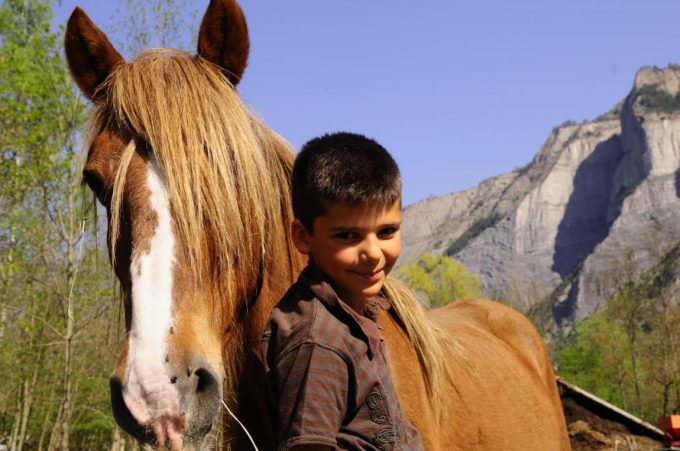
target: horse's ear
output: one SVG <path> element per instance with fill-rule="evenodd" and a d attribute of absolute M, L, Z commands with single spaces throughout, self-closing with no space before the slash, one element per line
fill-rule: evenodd
<path fill-rule="evenodd" d="M 241 9 L 235 0 L 211 0 L 201 24 L 198 40 L 198 55 L 222 68 L 231 82 L 234 86 L 239 82 L 247 65 L 248 55 L 250 46 L 246 21 Z"/>
<path fill-rule="evenodd" d="M 124 62 L 123 58 L 115 49 L 106 36 L 91 20 L 80 7 L 76 7 L 68 21 L 65 37 L 65 47 L 68 64 L 73 77 L 83 93 L 88 99 L 92 100 L 98 87 L 103 83 L 116 65 Z"/>

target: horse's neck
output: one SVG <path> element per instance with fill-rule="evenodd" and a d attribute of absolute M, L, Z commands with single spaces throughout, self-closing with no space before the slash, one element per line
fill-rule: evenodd
<path fill-rule="evenodd" d="M 262 421 L 272 413 L 266 397 L 264 366 L 264 358 L 261 353 L 260 340 L 272 309 L 296 279 L 303 266 L 302 257 L 292 248 L 290 253 L 283 252 L 273 257 L 276 261 L 271 261 L 266 265 L 262 286 L 258 296 L 248 314 L 242 330 L 243 336 L 243 367 L 239 374 L 238 406 L 237 410 L 238 414 L 256 441 L 259 449 L 272 449 L 274 445 L 274 433 L 270 420 Z M 235 424 L 232 424 L 234 433 L 234 445 L 231 449 L 245 449 L 251 447 L 246 437 Z"/>
<path fill-rule="evenodd" d="M 271 312 L 273 308 L 296 280 L 304 264 L 302 257 L 296 250 L 291 248 L 286 252 L 281 252 L 276 255 L 270 255 L 270 260 L 266 264 L 261 288 L 254 302 L 253 308 L 249 309 L 249 313 L 243 324 L 244 343 L 246 352 L 258 353 L 259 342 Z"/>

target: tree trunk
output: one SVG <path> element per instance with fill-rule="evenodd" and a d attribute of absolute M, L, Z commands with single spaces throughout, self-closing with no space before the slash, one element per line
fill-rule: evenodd
<path fill-rule="evenodd" d="M 662 411 L 664 415 L 669 415 L 670 395 L 671 383 L 667 383 L 663 385 L 662 404 Z"/>
<path fill-rule="evenodd" d="M 75 241 L 77 234 L 74 218 L 74 193 L 70 192 L 68 198 L 68 244 L 68 266 L 66 282 L 68 293 L 67 297 L 66 322 L 66 332 L 63 339 L 64 347 L 64 374 L 63 378 L 64 396 L 62 403 L 61 432 L 60 448 L 63 450 L 69 450 L 69 441 L 70 423 L 72 411 L 72 374 L 73 370 L 74 334 L 75 321 L 73 307 L 73 286 L 78 269 L 78 262 L 76 258 L 75 245 Z M 84 229 L 84 222 L 82 226 Z"/>
<path fill-rule="evenodd" d="M 125 451 L 126 438 L 119 427 L 115 426 L 113 431 L 112 438 L 112 443 L 109 451 Z"/>
<path fill-rule="evenodd" d="M 64 339 L 64 383 L 64 397 L 62 402 L 61 431 L 60 449 L 65 450 L 69 450 L 69 426 L 71 414 L 72 392 L 71 394 L 72 383 L 71 379 L 72 375 L 73 327 L 73 321 L 70 314 L 67 323 L 67 333 Z M 70 303 L 69 299 L 69 312 L 71 313 Z"/>
<path fill-rule="evenodd" d="M 23 382 L 20 386 L 18 395 L 17 404 L 17 408 L 13 424 L 9 442 L 9 450 L 13 451 L 17 450 L 17 443 L 19 432 L 21 417 L 21 411 L 22 405 L 21 401 L 23 388 Z"/>
<path fill-rule="evenodd" d="M 635 398 L 637 413 L 637 417 L 642 417 L 641 392 L 640 383 L 638 374 L 636 352 L 633 350 L 631 350 L 631 362 L 633 377 L 635 392 Z"/>
<path fill-rule="evenodd" d="M 619 391 L 621 395 L 622 402 L 624 411 L 625 410 L 629 410 L 628 408 L 628 404 L 626 395 L 625 390 L 625 384 L 623 380 L 622 380 L 616 385 L 618 385 Z"/>
<path fill-rule="evenodd" d="M 4 338 L 5 332 L 5 325 L 7 322 L 7 309 L 3 307 L 1 308 L 0 309 L 0 340 L 1 342 Z M 5 291 L 4 289 L 3 292 Z M 3 296 L 4 298 L 4 293 Z"/>
<path fill-rule="evenodd" d="M 43 421 L 43 425 L 38 445 L 38 451 L 42 451 L 43 449 L 44 441 L 46 433 L 48 428 L 48 424 L 50 415 L 50 411 L 49 408 L 48 408 Z"/>
<path fill-rule="evenodd" d="M 62 412 L 62 407 L 64 406 L 60 404 L 56 419 L 51 431 L 50 440 L 48 446 L 48 451 L 55 451 L 57 448 L 59 442 L 61 430 Z"/>
<path fill-rule="evenodd" d="M 19 450 L 23 449 L 26 436 L 26 431 L 29 417 L 32 406 L 33 394 L 37 378 L 38 370 L 37 365 L 34 369 L 33 375 L 31 381 L 24 381 L 23 400 L 22 405 L 23 403 L 19 434 L 17 442 L 17 447 Z"/>

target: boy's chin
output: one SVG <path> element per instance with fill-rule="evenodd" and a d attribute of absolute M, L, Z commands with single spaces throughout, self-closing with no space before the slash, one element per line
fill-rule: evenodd
<path fill-rule="evenodd" d="M 360 295 L 364 301 L 367 301 L 372 298 L 380 295 L 380 293 L 383 287 L 383 283 L 381 283 L 376 286 L 369 289 L 363 290 L 362 291 Z"/>
<path fill-rule="evenodd" d="M 349 302 L 353 304 L 358 303 L 364 303 L 375 297 L 380 295 L 382 284 L 380 288 L 374 289 L 366 289 L 358 291 L 354 291 L 350 293 L 346 292 L 343 297 L 339 292 L 340 298 L 344 300 L 342 301 Z"/>

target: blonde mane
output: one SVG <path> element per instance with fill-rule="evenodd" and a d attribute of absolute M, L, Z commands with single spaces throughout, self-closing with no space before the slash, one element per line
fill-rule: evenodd
<path fill-rule="evenodd" d="M 268 238 L 272 231 L 283 230 L 291 220 L 290 197 L 281 195 L 289 190 L 293 156 L 290 146 L 280 137 L 270 130 L 243 105 L 234 88 L 217 67 L 201 58 L 174 50 L 154 49 L 141 54 L 130 63 L 118 65 L 99 90 L 106 96 L 96 107 L 89 130 L 95 131 L 112 122 L 119 128 L 144 141 L 165 178 L 176 227 L 196 280 L 204 280 L 207 275 L 221 288 L 234 290 L 234 286 L 222 287 L 218 285 L 233 283 L 241 290 L 252 285 L 267 254 L 292 253 L 290 246 L 275 247 L 281 240 Z M 112 217 L 110 239 L 114 250 L 120 227 L 121 204 L 128 165 L 136 146 L 130 144 L 124 152 L 116 171 L 111 207 Z M 236 274 L 233 280 L 226 276 L 230 270 Z"/>
<path fill-rule="evenodd" d="M 385 295 L 389 298 L 404 327 L 406 333 L 414 347 L 425 379 L 425 384 L 432 404 L 436 411 L 442 412 L 442 408 L 446 403 L 445 395 L 448 387 L 453 381 L 452 369 L 455 363 L 464 369 L 469 369 L 467 353 L 463 346 L 450 334 L 427 317 L 424 309 L 412 291 L 398 280 L 392 277 L 388 277 L 384 286 Z"/>
<path fill-rule="evenodd" d="M 129 164 L 138 146 L 134 141 L 143 139 L 165 178 L 176 227 L 196 280 L 217 284 L 215 288 L 241 294 L 253 285 L 263 263 L 274 256 L 292 263 L 297 260 L 287 231 L 293 218 L 290 191 L 290 176 L 294 156 L 290 147 L 282 138 L 270 130 L 244 106 L 233 87 L 217 67 L 199 57 L 172 50 L 156 49 L 142 53 L 130 63 L 118 65 L 99 90 L 103 97 L 95 108 L 89 128 L 90 138 L 107 126 L 125 131 L 136 138 L 124 150 L 117 167 L 110 207 L 111 215 L 110 234 L 111 248 L 115 249 L 120 227 L 125 180 Z M 446 357 L 457 349 L 452 340 L 429 320 L 411 292 L 391 277 L 385 289 L 415 349 L 433 402 L 440 405 L 450 379 Z M 223 311 L 233 311 L 242 297 L 224 296 Z"/>

